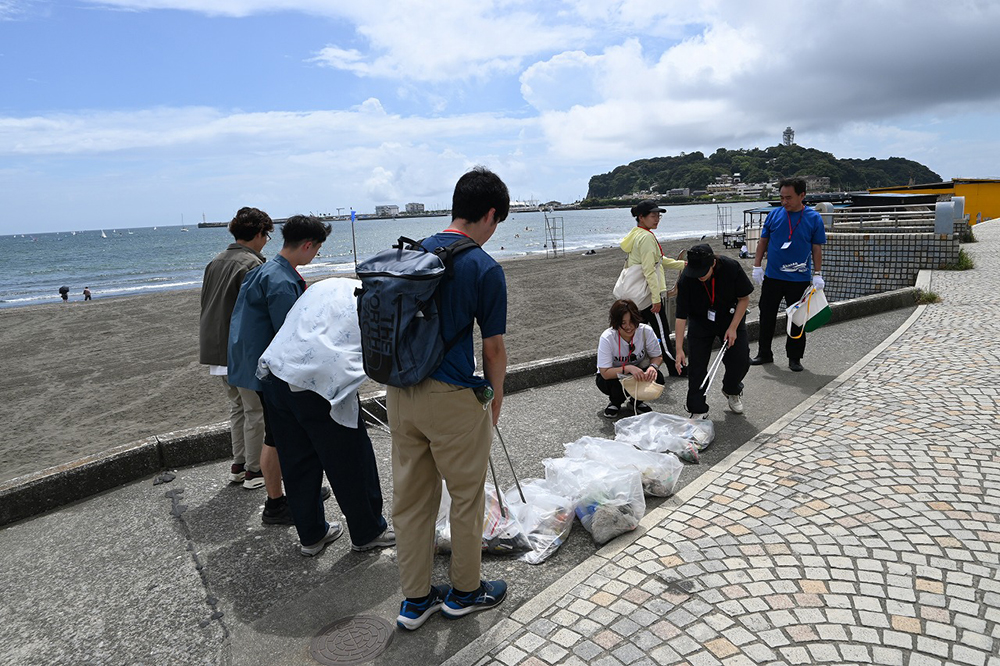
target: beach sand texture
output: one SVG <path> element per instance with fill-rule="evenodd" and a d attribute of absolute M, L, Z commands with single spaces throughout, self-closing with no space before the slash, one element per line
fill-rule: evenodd
<path fill-rule="evenodd" d="M 0 327 L 4 361 L 3 399 L 0 403 L 0 482 L 150 436 L 228 420 L 228 408 L 220 379 L 208 376 L 207 367 L 198 363 L 199 289 L 138 296 L 0 310 Z M 504 262 L 509 302 L 506 341 L 510 365 L 595 349 L 600 332 L 606 327 L 612 288 L 625 258 L 619 248 L 604 248 L 589 256 L 578 252 L 557 258 L 532 257 Z M 662 242 L 665 253 L 672 257 L 697 241 Z M 735 256 L 735 250 L 723 250 L 720 240 L 710 241 L 717 251 Z M 369 383 L 362 392 L 379 388 Z M 668 270 L 668 283 L 677 277 Z M 742 261 L 748 273 L 751 260 Z"/>

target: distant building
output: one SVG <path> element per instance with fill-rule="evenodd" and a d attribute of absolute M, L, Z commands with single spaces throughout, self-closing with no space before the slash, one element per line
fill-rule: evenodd
<path fill-rule="evenodd" d="M 783 145 L 789 146 L 794 144 L 794 130 L 789 126 L 783 131 L 782 141 Z"/>
<path fill-rule="evenodd" d="M 399 213 L 399 207 L 396 205 L 380 205 L 375 207 L 375 211 L 376 217 L 396 217 Z"/>
<path fill-rule="evenodd" d="M 675 197 L 676 196 L 690 196 L 690 188 L 673 188 L 668 191 L 667 196 Z"/>
<path fill-rule="evenodd" d="M 809 176 L 802 176 L 806 183 L 806 188 L 807 192 L 828 192 L 830 188 L 830 178 L 811 175 Z"/>
<path fill-rule="evenodd" d="M 406 203 L 405 206 L 405 212 L 408 214 L 417 214 L 425 212 L 425 207 L 423 203 Z"/>

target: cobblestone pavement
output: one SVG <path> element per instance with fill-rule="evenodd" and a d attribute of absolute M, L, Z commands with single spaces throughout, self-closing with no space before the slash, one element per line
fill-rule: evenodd
<path fill-rule="evenodd" d="M 919 308 L 897 333 L 841 377 L 742 448 L 704 479 L 645 517 L 638 534 L 612 543 L 448 662 L 458 664 L 541 666 L 545 664 L 672 664 L 713 665 L 830 663 L 1000 666 L 1000 357 L 996 336 L 1000 302 L 1000 222 L 989 222 L 974 229 L 979 242 L 963 246 L 977 264 L 972 272 L 935 271 L 931 287 L 944 301 Z"/>

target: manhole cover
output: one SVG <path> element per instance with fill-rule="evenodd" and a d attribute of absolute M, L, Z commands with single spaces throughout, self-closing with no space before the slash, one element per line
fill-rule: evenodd
<path fill-rule="evenodd" d="M 336 665 L 359 664 L 372 660 L 384 651 L 389 644 L 393 634 L 393 626 L 381 618 L 370 616 L 354 616 L 338 620 L 325 627 L 313 640 L 310 647 L 310 654 L 318 663 L 326 665 Z"/>

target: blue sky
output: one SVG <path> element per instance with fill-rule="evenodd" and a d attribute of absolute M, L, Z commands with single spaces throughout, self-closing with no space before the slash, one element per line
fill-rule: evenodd
<path fill-rule="evenodd" d="M 626 0 L 521 1 L 417 0 L 348 3 L 317 0 L 0 0 L 0 234 L 170 224 L 229 219 L 241 205 L 259 206 L 277 218 L 300 212 L 373 211 L 376 204 L 448 206 L 454 181 L 469 167 L 484 163 L 502 176 L 516 199 L 573 201 L 586 195 L 589 177 L 637 159 L 696 151 L 775 146 L 786 126 L 794 127 L 798 144 L 853 158 L 901 156 L 921 162 L 944 177 L 1000 177 L 1000 2 L 960 0 L 945 3 L 916 0 L 793 2 Z"/>

